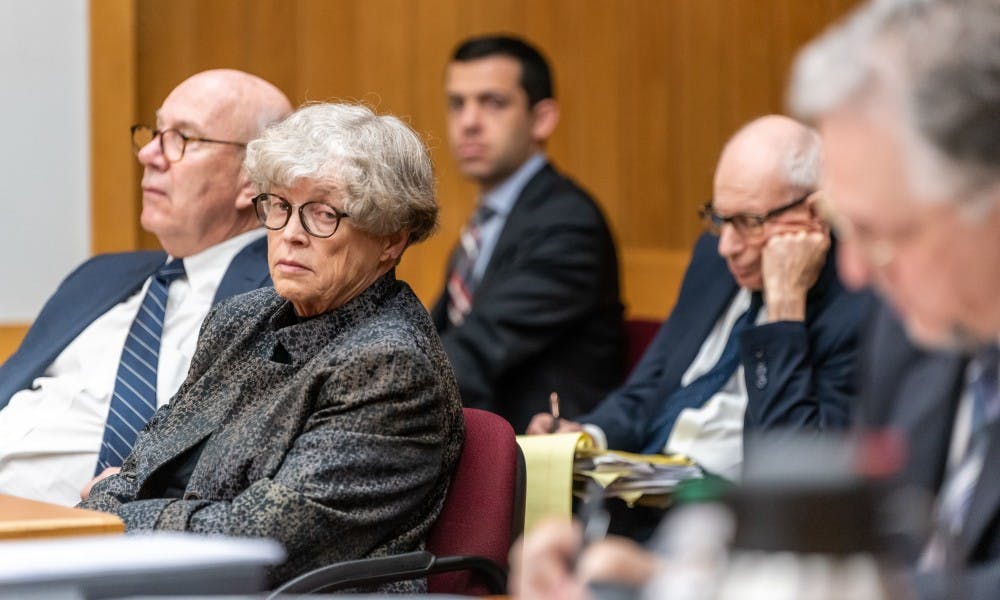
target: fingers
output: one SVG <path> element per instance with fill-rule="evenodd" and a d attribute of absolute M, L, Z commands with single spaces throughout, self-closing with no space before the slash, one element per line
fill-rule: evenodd
<path fill-rule="evenodd" d="M 560 433 L 577 432 L 582 430 L 582 424 L 565 419 L 559 419 L 557 427 L 553 427 L 556 423 L 554 417 L 548 413 L 537 413 L 531 420 L 525 432 L 528 435 L 533 435 L 546 434 L 555 432 Z"/>
<path fill-rule="evenodd" d="M 580 557 L 577 566 L 577 578 L 583 582 L 596 581 L 617 583 L 632 587 L 641 587 L 656 573 L 657 561 L 653 554 L 645 550 L 632 540 L 619 537 L 610 537 L 588 547 Z"/>
<path fill-rule="evenodd" d="M 530 421 L 525 434 L 532 435 L 545 434 L 550 432 L 555 418 L 550 413 L 538 413 Z"/>
<path fill-rule="evenodd" d="M 579 423 L 565 419 L 560 419 L 559 426 L 557 432 L 560 433 L 577 432 L 582 431 L 582 425 Z"/>
<path fill-rule="evenodd" d="M 573 600 L 586 598 L 585 587 L 575 579 L 571 566 L 581 538 L 580 526 L 565 519 L 555 519 L 542 522 L 514 546 L 511 555 L 510 587 L 514 595 L 522 600 L 543 599 Z"/>
<path fill-rule="evenodd" d="M 87 500 L 93 487 L 96 483 L 112 475 L 119 473 L 122 469 L 119 467 L 106 467 L 103 471 L 88 482 L 81 491 L 80 496 L 82 500 Z"/>
<path fill-rule="evenodd" d="M 792 231 L 782 231 L 771 236 L 764 247 L 774 251 L 792 252 L 797 253 L 806 250 L 820 250 L 825 251 L 829 246 L 829 236 L 825 235 L 825 227 L 821 224 L 816 224 L 807 229 L 799 229 Z"/>

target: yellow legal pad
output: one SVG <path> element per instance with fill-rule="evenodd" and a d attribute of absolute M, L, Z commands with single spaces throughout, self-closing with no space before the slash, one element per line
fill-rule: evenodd
<path fill-rule="evenodd" d="M 539 520 L 552 516 L 570 518 L 571 512 L 574 458 L 578 449 L 593 449 L 594 445 L 590 437 L 582 432 L 545 435 L 517 436 L 517 440 L 525 457 L 526 471 L 526 481 L 525 532 L 530 531 Z"/>

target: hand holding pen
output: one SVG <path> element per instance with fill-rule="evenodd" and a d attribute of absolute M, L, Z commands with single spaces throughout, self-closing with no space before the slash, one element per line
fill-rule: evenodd
<path fill-rule="evenodd" d="M 582 426 L 578 423 L 561 417 L 560 399 L 558 393 L 554 391 L 549 395 L 549 411 L 537 413 L 531 420 L 526 430 L 527 435 L 548 434 L 562 432 L 573 432 L 582 431 Z"/>

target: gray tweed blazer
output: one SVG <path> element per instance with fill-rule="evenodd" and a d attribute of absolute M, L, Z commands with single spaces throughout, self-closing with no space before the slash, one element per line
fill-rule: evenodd
<path fill-rule="evenodd" d="M 127 531 L 162 530 L 272 538 L 284 543 L 289 559 L 269 574 L 272 586 L 328 562 L 422 549 L 429 528 L 438 514 L 463 441 L 461 406 L 453 372 L 426 312 L 409 287 L 390 272 L 353 300 L 335 311 L 299 322 L 291 305 L 269 287 L 241 295 L 217 307 L 206 319 L 187 378 L 170 403 L 158 410 L 138 439 L 120 474 L 99 482 L 81 507 L 115 513 L 125 521 Z M 203 448 L 182 498 L 155 498 L 155 473 L 204 440 Z M 419 591 L 422 581 L 390 587 L 395 591 Z"/>

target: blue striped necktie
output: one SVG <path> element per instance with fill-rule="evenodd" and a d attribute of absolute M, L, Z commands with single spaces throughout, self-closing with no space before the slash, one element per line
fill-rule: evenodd
<path fill-rule="evenodd" d="M 924 566 L 937 566 L 944 562 L 950 543 L 961 531 L 969 512 L 969 505 L 982 473 L 988 445 L 990 425 L 1000 417 L 1000 387 L 997 382 L 1000 369 L 1000 351 L 993 345 L 977 353 L 970 364 L 969 369 L 968 391 L 972 396 L 972 416 L 969 427 L 969 440 L 962 458 L 949 472 L 942 486 L 938 502 L 937 527 L 931 540 L 930 551 L 925 555 Z"/>
<path fill-rule="evenodd" d="M 183 259 L 174 259 L 159 269 L 153 276 L 124 344 L 109 410 L 96 472 L 100 473 L 107 467 L 120 466 L 131 451 L 139 431 L 149 421 L 156 409 L 157 399 L 157 366 L 169 287 L 171 282 L 185 274 Z"/>
<path fill-rule="evenodd" d="M 721 356 L 711 369 L 688 384 L 673 391 L 664 401 L 660 413 L 651 420 L 646 429 L 646 443 L 642 450 L 643 454 L 653 454 L 663 452 L 677 419 L 682 411 L 687 408 L 698 408 L 723 388 L 739 367 L 739 339 L 742 333 L 755 325 L 758 313 L 764 301 L 761 292 L 752 292 L 750 307 L 734 323 Z"/>

